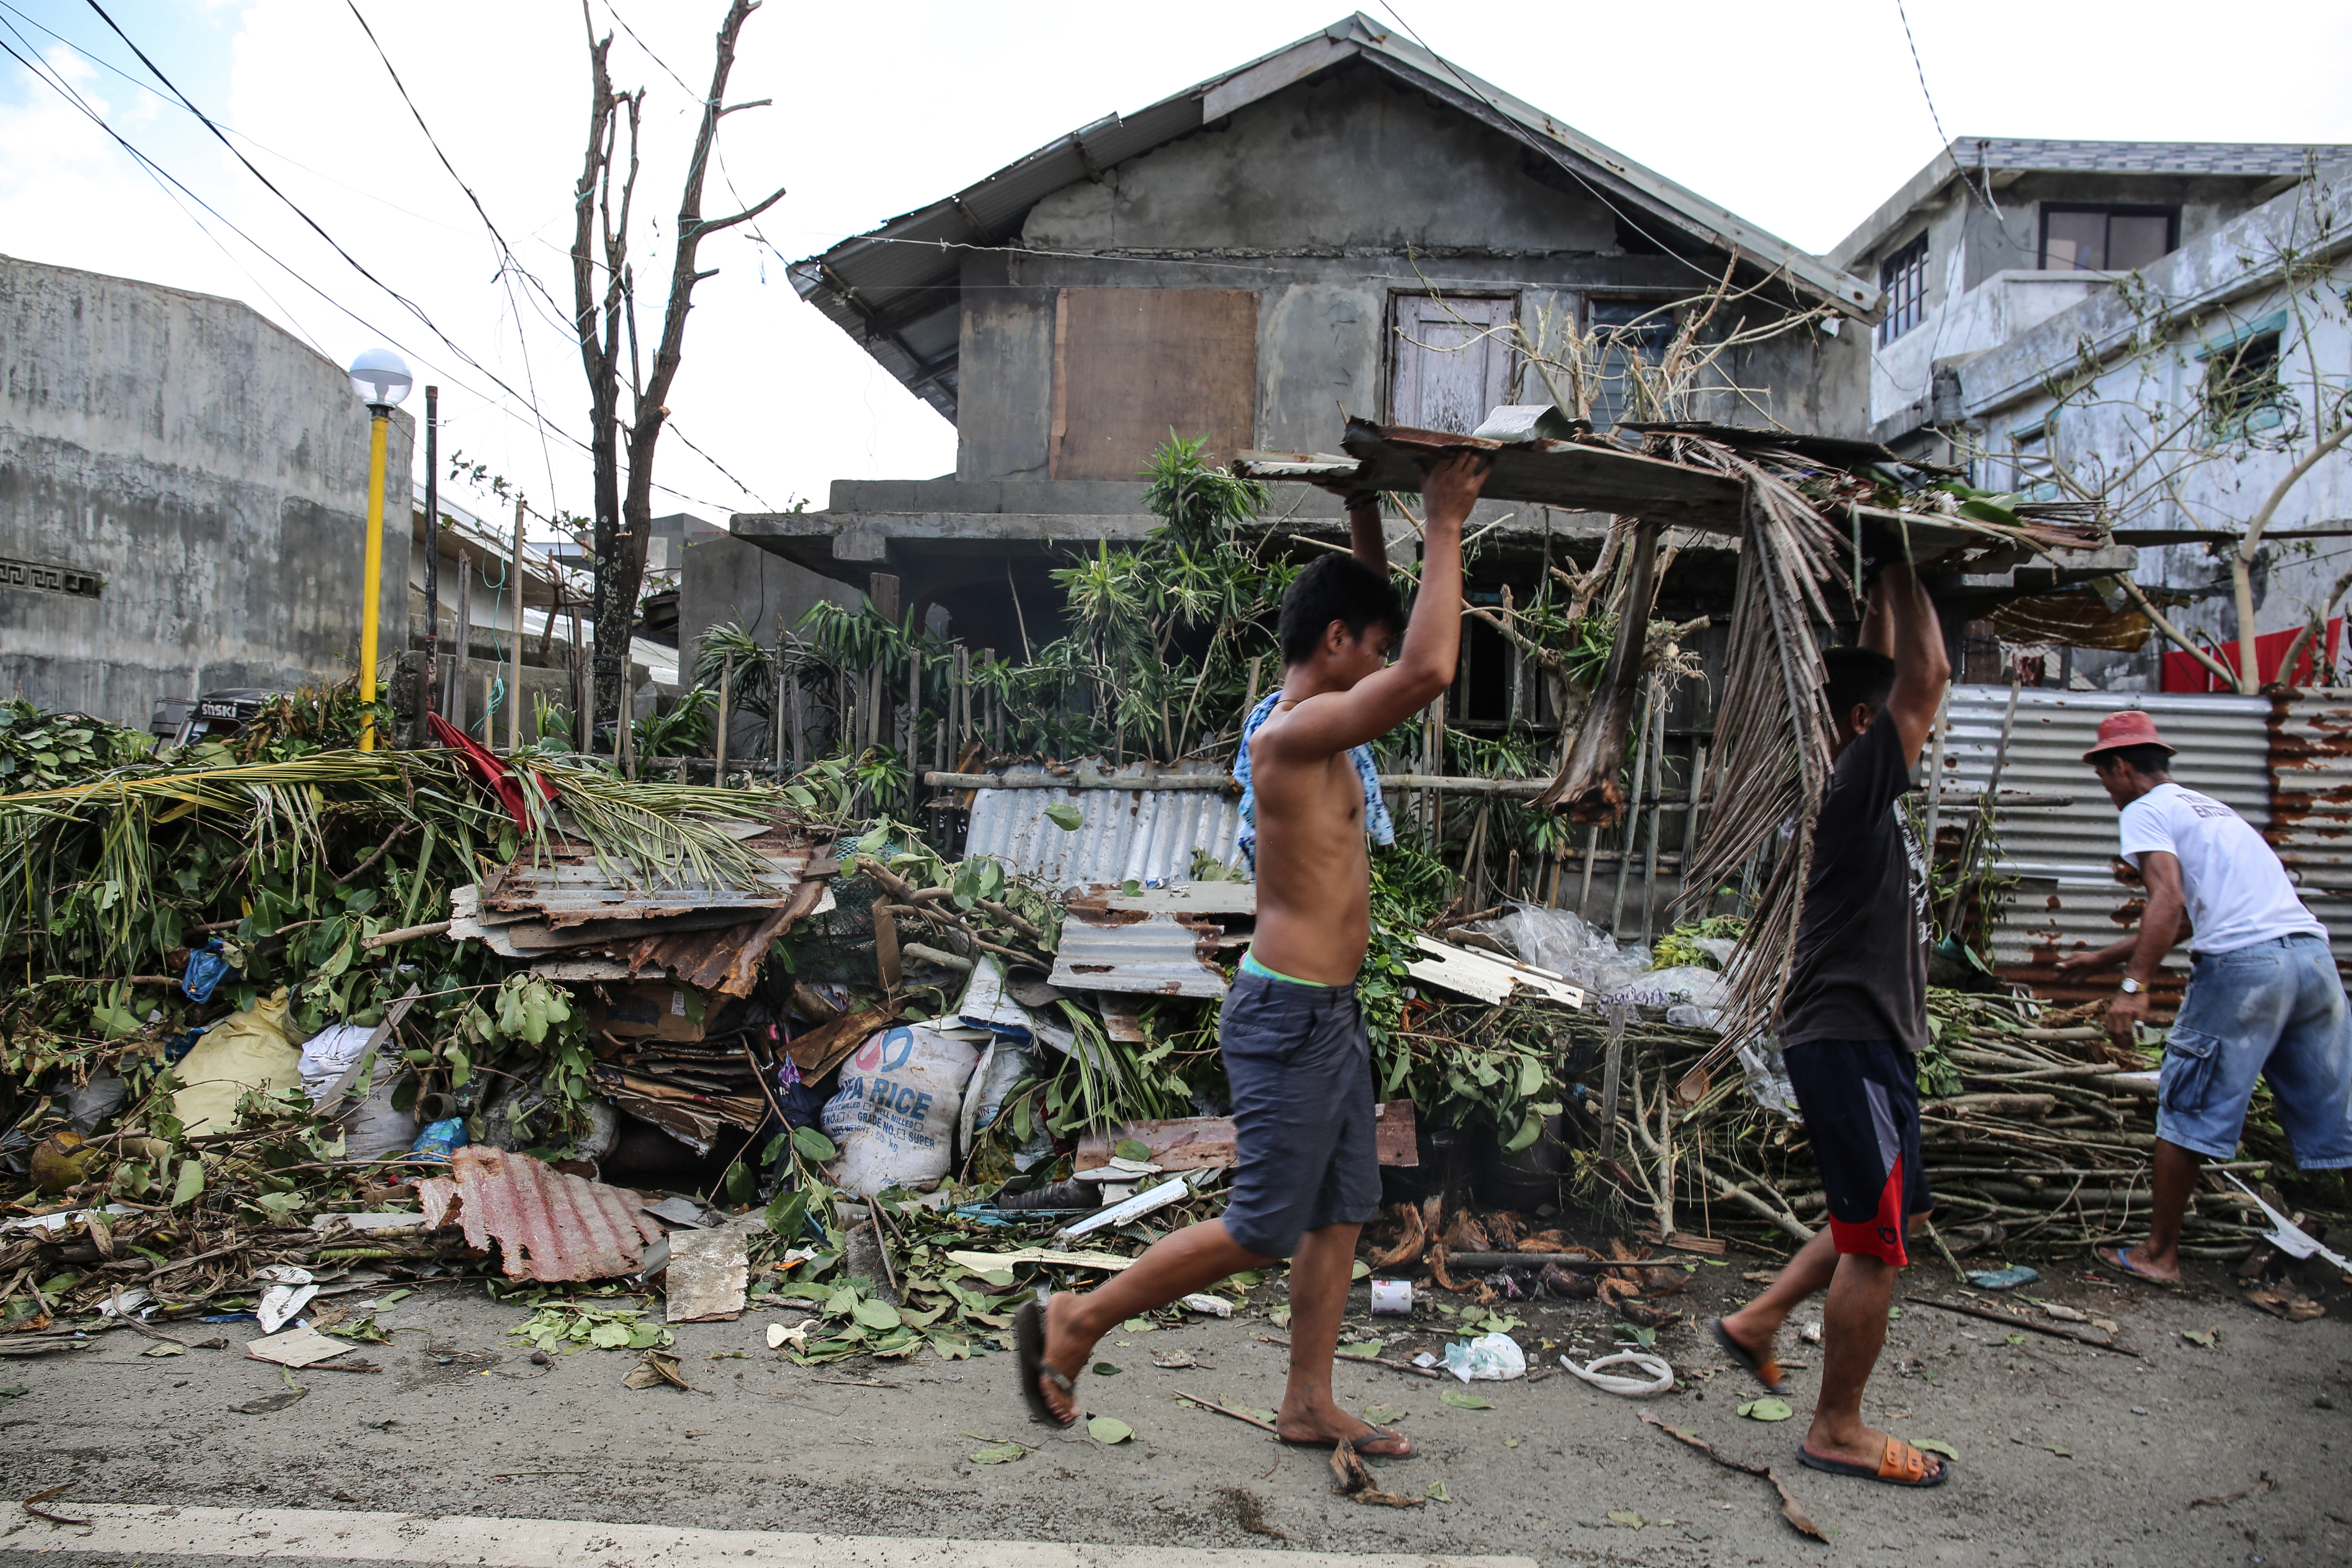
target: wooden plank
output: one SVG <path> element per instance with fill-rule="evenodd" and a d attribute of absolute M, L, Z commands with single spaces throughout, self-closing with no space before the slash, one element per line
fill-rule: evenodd
<path fill-rule="evenodd" d="M 1223 463 L 1254 441 L 1256 400 L 1256 294 L 1244 289 L 1062 289 L 1057 296 L 1055 390 L 1055 430 L 1050 473 L 1056 479 L 1133 480 L 1171 429 L 1181 436 L 1205 437 L 1211 461 Z"/>
<path fill-rule="evenodd" d="M 895 1021 L 895 1014 L 877 1008 L 851 1013 L 806 1031 L 787 1044 L 786 1049 L 803 1078 L 812 1081 L 828 1072 L 877 1030 Z"/>
<path fill-rule="evenodd" d="M 1235 1124 L 1230 1118 L 1184 1118 L 1125 1123 L 1108 1132 L 1095 1131 L 1082 1135 L 1075 1155 L 1075 1172 L 1107 1167 L 1114 1142 L 1130 1139 L 1146 1146 L 1148 1161 L 1171 1172 L 1208 1168 L 1231 1168 L 1238 1163 Z M 1418 1164 L 1416 1110 L 1409 1100 L 1399 1100 L 1376 1106 L 1375 1141 L 1380 1164 L 1410 1168 Z"/>

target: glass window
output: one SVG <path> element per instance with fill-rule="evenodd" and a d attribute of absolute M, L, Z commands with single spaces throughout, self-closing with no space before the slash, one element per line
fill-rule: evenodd
<path fill-rule="evenodd" d="M 2042 268 L 2045 270 L 2127 270 L 2147 265 L 2178 247 L 2178 208 L 2059 205 L 2045 204 L 2042 210 Z"/>
<path fill-rule="evenodd" d="M 1664 419 L 1654 378 L 1647 373 L 1663 361 L 1677 330 L 1676 313 L 1670 304 L 1655 299 L 1598 298 L 1588 300 L 1588 330 L 1596 342 L 1599 377 L 1591 415 L 1597 427 L 1606 428 L 1624 421 Z"/>
<path fill-rule="evenodd" d="M 1881 268 L 1882 288 L 1886 295 L 1885 314 L 1878 327 L 1878 342 L 1883 344 L 1892 342 L 1918 324 L 1924 314 L 1928 258 L 1928 240 L 1924 232 L 1886 258 Z"/>
<path fill-rule="evenodd" d="M 2012 431 L 2010 489 L 2021 502 L 2060 500 L 2061 489 L 2055 481 L 2052 456 L 2052 425 L 2047 422 Z"/>
<path fill-rule="evenodd" d="M 2202 395 L 2209 423 L 2216 435 L 2222 437 L 2251 437 L 2282 426 L 2291 418 L 2290 404 L 2280 376 L 2281 331 L 2256 331 L 2205 355 L 2205 378 Z"/>

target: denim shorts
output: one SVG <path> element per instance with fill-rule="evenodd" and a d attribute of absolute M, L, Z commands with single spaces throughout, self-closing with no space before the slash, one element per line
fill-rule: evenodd
<path fill-rule="evenodd" d="M 2159 1080 L 2158 1135 L 2167 1142 L 2214 1160 L 2233 1158 L 2257 1078 L 2267 1078 L 2298 1169 L 2352 1168 L 2352 1018 L 2327 941 L 2313 934 L 2296 934 L 2195 959 L 2182 1007 L 2169 1034 Z"/>
<path fill-rule="evenodd" d="M 1220 1047 L 1229 1082 L 1238 1162 L 1223 1222 L 1234 1242 L 1268 1258 L 1289 1258 L 1303 1232 L 1333 1225 L 1367 1223 L 1377 1215 L 1381 1188 L 1375 1138 L 1375 1106 L 1368 1037 L 1352 987 L 1319 986 L 1242 972 L 1234 980 L 1220 1012 Z"/>

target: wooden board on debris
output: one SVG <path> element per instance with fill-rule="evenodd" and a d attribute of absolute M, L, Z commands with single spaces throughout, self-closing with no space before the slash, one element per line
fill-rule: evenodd
<path fill-rule="evenodd" d="M 588 1020 L 590 1029 L 618 1038 L 649 1037 L 672 1042 L 689 1042 L 702 1039 L 709 999 L 692 988 L 666 984 L 642 984 L 613 989 L 609 995 L 600 995 L 591 1001 Z"/>
<path fill-rule="evenodd" d="M 1145 1145 L 1148 1161 L 1166 1171 L 1234 1167 L 1238 1162 L 1235 1125 L 1231 1118 L 1190 1118 L 1129 1122 L 1108 1132 L 1092 1131 L 1081 1136 L 1073 1168 L 1082 1172 L 1108 1165 L 1113 1142 L 1130 1140 Z M 1412 1100 L 1401 1100 L 1375 1106 L 1375 1138 L 1380 1164 L 1410 1168 L 1418 1164 L 1416 1113 Z"/>
<path fill-rule="evenodd" d="M 1492 1004 L 1505 1003 L 1520 990 L 1580 1009 L 1586 1005 L 1586 992 L 1553 972 L 1447 944 L 1424 936 L 1416 939 L 1422 957 L 1406 965 L 1412 976 L 1428 984 Z"/>

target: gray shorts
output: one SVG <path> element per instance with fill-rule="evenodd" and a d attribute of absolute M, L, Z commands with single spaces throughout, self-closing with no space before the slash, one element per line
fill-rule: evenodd
<path fill-rule="evenodd" d="M 1377 1216 L 1381 1188 L 1374 1131 L 1375 1106 L 1368 1037 L 1352 987 L 1318 987 L 1242 972 L 1222 1004 L 1220 1045 L 1231 1090 L 1238 1162 L 1223 1222 L 1232 1239 L 1250 1251 L 1272 1258 L 1289 1258 L 1303 1232 L 1332 1225 L 1366 1223 Z"/>

